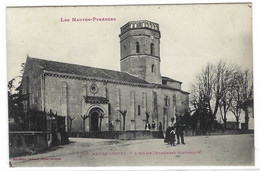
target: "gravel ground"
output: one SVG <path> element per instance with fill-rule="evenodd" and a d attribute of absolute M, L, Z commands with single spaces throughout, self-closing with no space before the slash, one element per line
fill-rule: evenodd
<path fill-rule="evenodd" d="M 51 149 L 43 153 L 27 156 L 13 158 L 9 159 L 13 167 L 32 167 L 71 166 L 75 167 L 78 166 L 201 166 L 254 166 L 254 138 L 253 134 L 242 134 L 240 135 L 230 135 L 208 136 L 197 136 L 185 137 L 186 144 L 184 145 L 171 146 L 163 142 L 163 139 L 135 140 L 122 141 L 120 140 L 96 139 L 80 138 L 70 138 L 71 143 L 67 145 L 62 145 Z"/>

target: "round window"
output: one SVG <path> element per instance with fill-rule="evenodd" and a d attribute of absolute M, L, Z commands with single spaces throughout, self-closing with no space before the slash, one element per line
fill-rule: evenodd
<path fill-rule="evenodd" d="M 96 93 L 98 92 L 98 89 L 96 85 L 94 84 L 93 83 L 90 87 L 91 92 L 95 94 Z"/>

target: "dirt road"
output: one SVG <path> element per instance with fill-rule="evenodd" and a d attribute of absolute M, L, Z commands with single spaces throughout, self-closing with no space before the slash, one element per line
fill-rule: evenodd
<path fill-rule="evenodd" d="M 185 137 L 186 145 L 178 145 L 173 147 L 164 143 L 162 139 L 136 140 L 122 141 L 118 140 L 98 139 L 76 138 L 70 138 L 71 143 L 67 145 L 63 145 L 49 150 L 43 153 L 27 156 L 18 157 L 10 159 L 11 164 L 15 167 L 29 166 L 43 166 L 47 167 L 52 166 L 128 166 L 193 166 L 203 165 L 206 166 L 210 165 L 219 166 L 250 166 L 254 165 L 254 138 L 252 134 L 244 134 L 240 135 L 201 136 Z"/>

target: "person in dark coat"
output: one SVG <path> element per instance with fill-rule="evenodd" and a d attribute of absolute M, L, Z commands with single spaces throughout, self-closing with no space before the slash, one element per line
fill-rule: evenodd
<path fill-rule="evenodd" d="M 168 139 L 169 137 L 169 140 L 168 140 L 171 146 L 175 146 L 175 132 L 174 128 L 171 127 L 171 128 L 169 135 Z"/>
<path fill-rule="evenodd" d="M 171 129 L 169 126 L 166 130 L 166 132 L 164 142 L 169 144 L 169 136 Z"/>
<path fill-rule="evenodd" d="M 177 144 L 180 144 L 180 142 L 179 138 L 181 138 L 181 143 L 184 144 L 185 144 L 184 139 L 184 128 L 186 125 L 187 124 L 182 124 L 181 119 L 180 117 L 179 120 L 178 118 L 175 124 L 176 132 L 177 140 Z"/>
<path fill-rule="evenodd" d="M 174 118 L 171 118 L 171 122 L 169 122 L 169 125 L 167 129 L 166 130 L 166 134 L 164 142 L 168 143 L 169 145 L 170 141 L 170 136 L 169 136 L 171 131 L 175 129 L 174 124 Z M 174 136 L 175 138 L 175 133 Z"/>

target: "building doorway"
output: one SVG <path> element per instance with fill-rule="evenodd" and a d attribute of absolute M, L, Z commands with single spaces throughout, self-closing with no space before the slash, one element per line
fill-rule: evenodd
<path fill-rule="evenodd" d="M 100 118 L 103 113 L 103 110 L 97 107 L 96 107 L 92 109 L 91 109 L 89 113 L 90 113 L 90 117 L 89 121 L 90 129 L 91 132 L 97 132 L 101 130 L 100 128 L 101 126 L 101 118 Z"/>
<path fill-rule="evenodd" d="M 99 124 L 98 120 L 99 122 L 99 114 L 97 112 L 93 112 L 91 115 L 91 132 L 95 132 L 99 131 L 98 122 Z"/>

